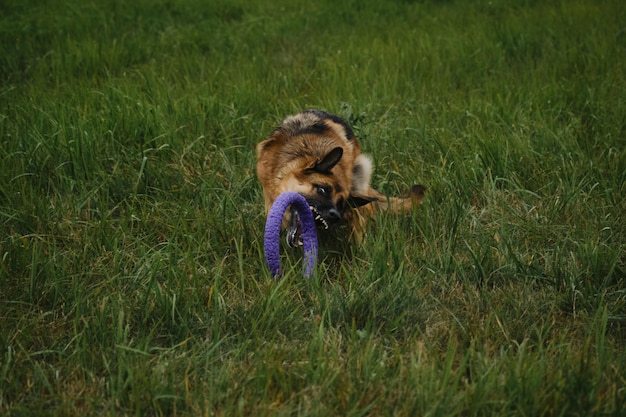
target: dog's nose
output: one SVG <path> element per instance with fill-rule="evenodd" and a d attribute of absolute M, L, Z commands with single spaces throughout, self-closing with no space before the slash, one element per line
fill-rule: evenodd
<path fill-rule="evenodd" d="M 327 214 L 327 220 L 334 223 L 334 222 L 338 222 L 341 218 L 341 215 L 337 209 L 336 209 L 333 208 L 329 210 Z"/>

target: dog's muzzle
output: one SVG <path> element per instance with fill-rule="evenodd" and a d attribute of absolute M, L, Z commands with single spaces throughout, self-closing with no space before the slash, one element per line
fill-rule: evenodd
<path fill-rule="evenodd" d="M 286 238 L 287 244 L 291 247 L 303 247 L 302 229 L 300 219 L 300 217 L 295 208 L 291 207 L 290 209 L 291 219 L 287 231 Z M 323 214 L 314 206 L 310 204 L 310 208 L 317 226 L 320 229 L 327 230 L 338 223 L 341 218 L 341 216 L 338 210 L 334 208 L 328 210 Z"/>

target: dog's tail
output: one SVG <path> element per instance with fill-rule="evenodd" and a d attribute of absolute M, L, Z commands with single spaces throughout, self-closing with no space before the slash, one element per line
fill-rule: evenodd
<path fill-rule="evenodd" d="M 368 195 L 376 199 L 363 208 L 371 212 L 363 214 L 374 214 L 377 212 L 388 211 L 395 214 L 402 214 L 409 213 L 413 208 L 421 203 L 424 197 L 426 191 L 426 187 L 420 184 L 415 184 L 406 193 L 398 197 L 388 197 L 371 188 L 370 189 Z"/>
<path fill-rule="evenodd" d="M 425 195 L 426 187 L 418 184 L 411 187 L 404 195 L 397 197 L 388 197 L 381 193 L 370 187 L 366 193 L 366 198 L 371 202 L 355 209 L 352 213 L 352 221 L 353 227 L 351 235 L 351 239 L 358 244 L 362 243 L 367 218 L 372 218 L 376 213 L 386 211 L 395 214 L 409 214 L 413 207 L 420 205 Z"/>

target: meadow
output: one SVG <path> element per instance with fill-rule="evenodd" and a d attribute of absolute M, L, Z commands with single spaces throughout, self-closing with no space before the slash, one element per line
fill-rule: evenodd
<path fill-rule="evenodd" d="M 626 11 L 621 0 L 316 1 L 186 0 L 4 0 L 0 5 L 0 416 L 626 416 Z M 287 115 L 309 108 L 325 109 L 348 119 L 376 166 L 372 184 L 386 194 L 399 194 L 416 182 L 428 187 L 422 206 L 401 217 L 381 215 L 369 224 L 364 242 L 360 247 L 324 248 L 314 279 L 303 279 L 300 252 L 283 248 L 284 279 L 273 280 L 263 261 L 264 202 L 255 173 L 254 147 Z"/>

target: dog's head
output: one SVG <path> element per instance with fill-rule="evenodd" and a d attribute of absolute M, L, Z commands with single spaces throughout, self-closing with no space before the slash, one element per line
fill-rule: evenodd
<path fill-rule="evenodd" d="M 323 157 L 313 160 L 302 159 L 302 168 L 293 172 L 293 180 L 284 182 L 289 187 L 281 191 L 295 191 L 304 196 L 308 203 L 319 230 L 329 230 L 341 224 L 347 217 L 350 209 L 370 203 L 373 199 L 359 194 L 353 187 L 354 174 L 362 169 L 361 165 L 355 165 L 354 161 L 344 164 L 342 160 L 344 156 L 344 148 L 337 146 L 330 149 Z M 293 247 L 302 245 L 302 237 L 299 217 L 295 209 L 291 209 L 286 215 L 287 243 Z M 363 158 L 357 158 L 358 162 Z"/>

